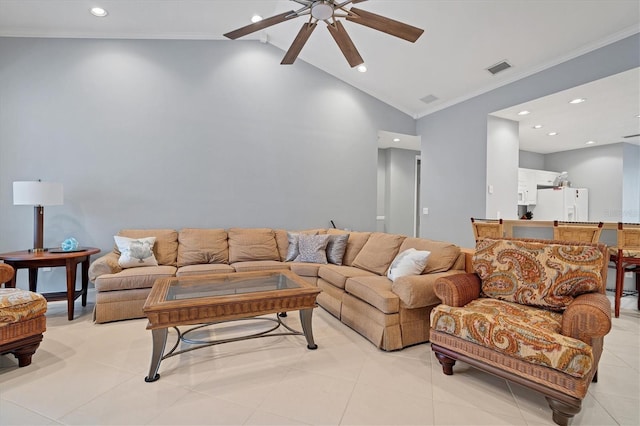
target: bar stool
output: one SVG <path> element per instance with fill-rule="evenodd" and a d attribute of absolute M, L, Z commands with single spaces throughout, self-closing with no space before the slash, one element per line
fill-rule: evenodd
<path fill-rule="evenodd" d="M 482 238 L 504 238 L 504 230 L 503 219 L 476 219 L 471 216 L 471 222 L 474 234 L 475 242 Z"/>
<path fill-rule="evenodd" d="M 554 240 L 565 241 L 598 243 L 603 226 L 603 222 L 561 222 L 557 220 L 554 220 L 553 229 L 553 236 Z"/>
<path fill-rule="evenodd" d="M 615 305 L 614 309 L 615 317 L 619 317 L 620 309 L 620 303 L 623 291 L 625 272 L 634 272 L 636 281 L 636 290 L 640 291 L 640 224 L 625 223 L 619 222 L 617 233 L 617 246 L 609 248 L 610 252 L 610 261 L 614 263 L 616 270 L 615 297 Z M 639 293 L 638 304 L 638 308 L 640 311 L 640 295 Z"/>

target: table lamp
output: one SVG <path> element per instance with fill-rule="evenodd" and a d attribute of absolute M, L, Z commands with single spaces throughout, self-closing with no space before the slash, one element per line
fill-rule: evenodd
<path fill-rule="evenodd" d="M 36 252 L 47 251 L 43 246 L 44 208 L 45 205 L 63 205 L 63 187 L 61 183 L 43 182 L 39 180 L 37 181 L 19 181 L 13 182 L 13 205 L 34 205 L 34 241 L 33 248 L 29 251 Z"/>

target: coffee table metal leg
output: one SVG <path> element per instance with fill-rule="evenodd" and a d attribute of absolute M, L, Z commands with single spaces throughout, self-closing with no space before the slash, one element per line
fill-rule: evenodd
<path fill-rule="evenodd" d="M 153 329 L 152 332 L 153 347 L 152 352 L 152 357 L 148 376 L 144 378 L 146 382 L 153 382 L 159 379 L 161 377 L 158 373 L 159 368 L 163 355 L 168 333 L 168 328 L 161 328 L 159 329 Z"/>
<path fill-rule="evenodd" d="M 314 341 L 312 329 L 312 319 L 313 309 L 304 309 L 299 311 L 300 313 L 300 319 L 303 331 L 308 344 L 308 349 L 314 350 L 318 348 Z"/>

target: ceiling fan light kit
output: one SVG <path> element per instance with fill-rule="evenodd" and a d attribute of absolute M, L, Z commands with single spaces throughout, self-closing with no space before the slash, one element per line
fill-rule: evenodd
<path fill-rule="evenodd" d="M 413 43 L 423 34 L 424 30 L 389 18 L 353 7 L 347 9 L 349 5 L 363 2 L 367 0 L 290 0 L 304 6 L 298 10 L 285 12 L 248 25 L 227 33 L 223 36 L 233 40 L 291 19 L 302 16 L 309 15 L 309 21 L 304 23 L 282 60 L 281 64 L 293 64 L 319 22 L 324 22 L 331 35 L 352 68 L 363 64 L 364 62 L 353 42 L 339 19 L 344 19 L 385 33 Z"/>

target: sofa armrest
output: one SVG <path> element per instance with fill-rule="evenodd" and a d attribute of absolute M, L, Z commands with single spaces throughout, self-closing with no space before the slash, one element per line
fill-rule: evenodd
<path fill-rule="evenodd" d="M 592 338 L 601 337 L 605 336 L 611 329 L 611 303 L 605 294 L 597 293 L 587 293 L 576 297 L 563 313 L 561 334 L 578 339 L 590 344 Z"/>
<path fill-rule="evenodd" d="M 90 281 L 94 282 L 96 278 L 102 275 L 109 274 L 114 274 L 119 272 L 123 269 L 118 265 L 119 256 L 116 252 L 111 252 L 99 258 L 92 262 L 89 268 L 89 277 Z"/>
<path fill-rule="evenodd" d="M 460 269 L 442 272 L 419 275 L 404 276 L 398 278 L 392 284 L 392 292 L 398 296 L 403 307 L 411 309 L 418 308 L 440 304 L 440 300 L 436 295 L 434 290 L 435 282 L 438 278 L 445 277 L 461 273 Z"/>
<path fill-rule="evenodd" d="M 481 284 L 480 278 L 475 273 L 458 273 L 458 274 L 440 278 L 435 281 L 435 293 L 443 304 L 454 307 L 461 307 L 478 298 L 480 294 Z"/>

